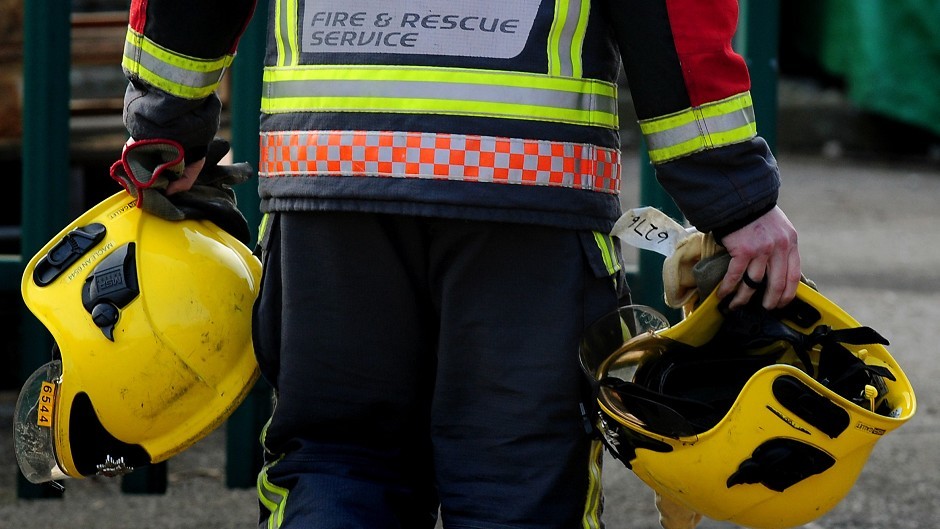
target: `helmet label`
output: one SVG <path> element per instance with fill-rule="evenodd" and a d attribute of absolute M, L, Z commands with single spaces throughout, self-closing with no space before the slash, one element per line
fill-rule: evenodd
<path fill-rule="evenodd" d="M 67 276 L 68 281 L 71 281 L 81 276 L 83 272 L 100 258 L 105 255 L 113 249 L 115 244 L 114 241 L 109 241 L 103 246 L 97 249 L 85 259 L 76 265 L 74 269 Z"/>
<path fill-rule="evenodd" d="M 872 426 L 860 422 L 856 424 L 856 429 L 875 435 L 881 436 L 886 433 L 886 429 Z"/>
<path fill-rule="evenodd" d="M 37 407 L 37 425 L 44 427 L 51 427 L 52 423 L 52 412 L 54 408 L 55 396 L 55 384 L 47 381 L 42 381 L 39 399 Z"/>

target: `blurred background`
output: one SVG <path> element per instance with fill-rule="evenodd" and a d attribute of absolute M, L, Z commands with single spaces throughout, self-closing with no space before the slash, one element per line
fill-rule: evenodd
<path fill-rule="evenodd" d="M 6 329 L 16 328 L 0 347 L 0 420 L 10 417 L 20 382 L 44 360 L 47 338 L 26 313 L 19 296 L 19 277 L 25 260 L 70 220 L 119 188 L 107 175 L 127 136 L 121 120 L 125 82 L 120 66 L 127 23 L 128 0 L 0 0 L 0 195 L 0 311 Z M 751 69 L 759 132 L 768 139 L 780 159 L 829 168 L 875 166 L 925 177 L 934 191 L 940 176 L 940 8 L 938 0 L 741 0 L 742 16 L 736 48 L 746 57 Z M 189 494 L 207 481 L 218 487 L 221 501 L 231 494 L 242 504 L 258 464 L 253 433 L 266 413 L 267 401 L 262 387 L 246 406 L 235 430 L 220 431 L 193 453 L 190 470 L 169 474 L 162 468 L 120 488 L 127 493 Z M 260 49 L 246 44 L 263 42 L 263 20 L 254 21 L 219 92 L 224 106 L 221 135 L 231 138 L 236 159 L 256 162 L 257 97 L 260 93 Z M 629 85 L 624 78 L 621 89 L 621 132 L 627 173 L 644 185 L 650 178 L 629 96 Z M 58 497 L 58 491 L 24 485 L 14 475 L 8 439 L 1 439 L 0 454 L 0 510 L 23 497 Z M 257 199 L 251 184 L 238 191 L 243 209 L 251 210 Z M 625 203 L 651 202 L 638 185 L 625 190 Z M 235 468 L 225 455 L 252 451 Z M 925 235 L 927 245 L 940 242 L 934 225 Z M 884 176 L 875 189 L 893 193 Z M 104 513 L 109 501 L 93 495 Z M 0 435 L 10 437 L 6 425 L 1 425 Z M 11 526 L 0 516 L 0 527 Z"/>

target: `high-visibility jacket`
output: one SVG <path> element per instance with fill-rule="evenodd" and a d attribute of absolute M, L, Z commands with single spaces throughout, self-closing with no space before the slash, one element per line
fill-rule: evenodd
<path fill-rule="evenodd" d="M 527 222 L 577 229 L 608 230 L 618 215 L 621 171 L 617 87 L 622 62 L 645 140 L 660 179 L 688 218 L 703 231 L 741 225 L 775 205 L 779 183 L 775 161 L 756 132 L 746 65 L 730 47 L 738 16 L 735 0 L 646 0 L 642 2 L 603 0 L 271 0 L 267 15 L 269 29 L 261 105 L 260 188 L 263 210 L 350 210 Z M 205 0 L 195 3 L 166 0 L 133 0 L 123 64 L 130 81 L 125 116 L 132 137 L 169 137 L 182 142 L 197 158 L 216 128 L 219 106 L 214 93 L 233 58 L 239 38 L 254 9 L 253 0 Z"/>

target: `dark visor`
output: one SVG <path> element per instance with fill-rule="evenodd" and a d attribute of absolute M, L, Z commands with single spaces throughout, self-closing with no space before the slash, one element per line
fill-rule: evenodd
<path fill-rule="evenodd" d="M 586 329 L 580 345 L 579 352 L 581 367 L 589 378 L 596 381 L 599 368 L 630 339 L 645 333 L 663 330 L 669 327 L 669 323 L 666 317 L 650 307 L 639 305 L 628 305 L 608 314 L 597 320 Z"/>

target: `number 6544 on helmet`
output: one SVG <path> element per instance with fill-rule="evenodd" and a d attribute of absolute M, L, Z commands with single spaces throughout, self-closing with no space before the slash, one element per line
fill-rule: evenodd
<path fill-rule="evenodd" d="M 207 220 L 167 221 L 135 207 L 136 200 L 122 190 L 86 212 L 44 246 L 27 265 L 21 283 L 22 297 L 30 310 L 50 332 L 56 344 L 52 360 L 38 369 L 23 385 L 15 409 L 14 442 L 19 467 L 28 480 L 37 483 L 60 479 L 125 473 L 136 467 L 163 461 L 191 446 L 220 425 L 246 396 L 259 374 L 251 342 L 251 312 L 260 280 L 260 263 L 245 245 Z"/>
<path fill-rule="evenodd" d="M 626 307 L 590 326 L 581 345 L 581 362 L 595 389 L 596 404 L 592 419 L 599 434 L 612 453 L 657 493 L 708 517 L 759 529 L 779 529 L 805 524 L 828 512 L 849 493 L 877 441 L 909 420 L 916 410 L 914 391 L 899 365 L 885 347 L 887 341 L 809 286 L 800 283 L 795 300 L 782 310 L 766 311 L 759 304 L 760 296 L 741 310 L 728 310 L 713 292 L 682 321 L 672 326 L 648 307 Z"/>

